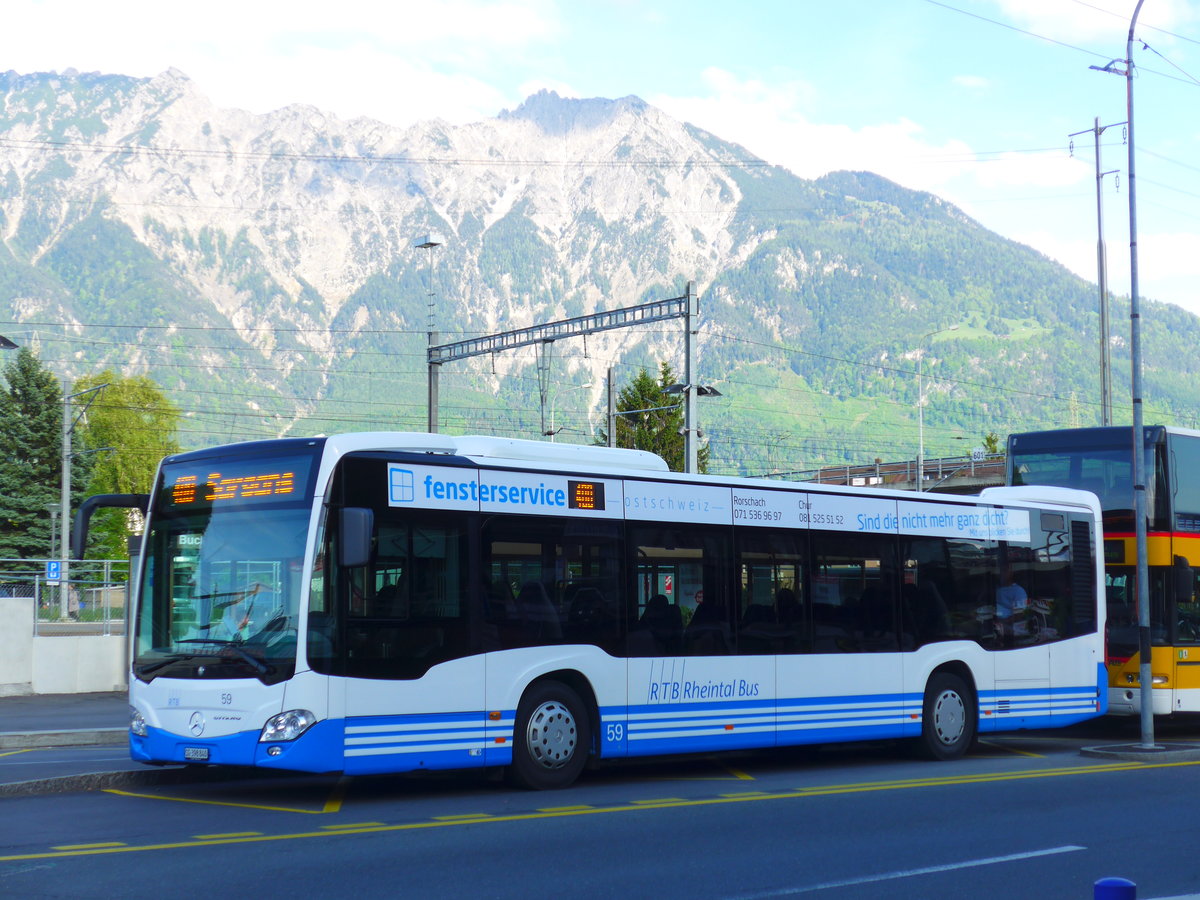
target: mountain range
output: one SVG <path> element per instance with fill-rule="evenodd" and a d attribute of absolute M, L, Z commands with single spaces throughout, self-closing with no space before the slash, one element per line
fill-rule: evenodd
<path fill-rule="evenodd" d="M 426 426 L 426 349 L 431 339 L 448 342 L 682 295 L 691 281 L 700 297 L 697 379 L 721 390 L 698 410 L 714 471 L 754 474 L 914 456 L 918 440 L 917 403 L 923 394 L 925 456 L 963 454 L 989 433 L 1099 423 L 1097 289 L 1037 252 L 988 231 L 949 203 L 866 172 L 837 172 L 809 181 L 766 163 L 742 147 L 667 115 L 638 98 L 570 100 L 544 91 L 491 119 L 462 126 L 434 119 L 401 129 L 368 119 L 343 120 L 310 106 L 291 106 L 263 115 L 216 107 L 176 69 L 150 79 L 70 71 L 0 75 L 0 333 L 32 346 L 51 369 L 68 380 L 106 368 L 153 377 L 186 415 L 179 441 L 187 448 L 253 437 Z M 441 367 L 439 417 L 443 430 L 535 437 L 552 425 L 561 440 L 589 442 L 602 422 L 607 371 L 620 388 L 642 368 L 683 367 L 682 324 L 669 322 L 561 341 L 541 351 L 531 347 Z M 1144 301 L 1146 420 L 1194 424 L 1200 321 L 1177 307 Z M 1127 302 L 1115 297 L 1111 316 L 1116 422 L 1128 421 Z"/>

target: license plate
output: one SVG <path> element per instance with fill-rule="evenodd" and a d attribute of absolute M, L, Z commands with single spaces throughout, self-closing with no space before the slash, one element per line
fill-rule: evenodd
<path fill-rule="evenodd" d="M 202 747 L 186 747 L 184 750 L 184 759 L 190 761 L 208 761 L 209 757 L 209 749 Z"/>

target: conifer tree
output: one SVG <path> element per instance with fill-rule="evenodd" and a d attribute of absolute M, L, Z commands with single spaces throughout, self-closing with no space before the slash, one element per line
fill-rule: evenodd
<path fill-rule="evenodd" d="M 0 393 L 0 560 L 42 560 L 51 556 L 51 518 L 48 508 L 60 499 L 62 390 L 57 380 L 28 348 L 22 347 L 13 362 L 4 368 L 4 388 Z M 32 572 L 40 567 L 31 563 L 27 568 Z"/>
<path fill-rule="evenodd" d="M 650 451 L 662 457 L 672 471 L 683 471 L 685 467 L 685 441 L 682 431 L 684 424 L 683 400 L 680 395 L 666 393 L 666 388 L 676 383 L 677 379 L 668 363 L 662 361 L 657 383 L 644 367 L 619 394 L 616 403 L 616 446 Z M 709 447 L 703 446 L 697 451 L 697 470 L 701 473 L 708 471 Z M 607 434 L 602 431 L 599 443 L 607 443 Z"/>

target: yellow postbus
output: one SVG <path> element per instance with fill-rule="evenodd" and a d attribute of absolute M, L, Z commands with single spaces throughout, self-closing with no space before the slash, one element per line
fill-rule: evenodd
<path fill-rule="evenodd" d="M 1200 432 L 1165 426 L 1144 427 L 1151 664 L 1154 714 L 1200 712 L 1200 585 L 1196 582 L 1200 569 Z M 1007 483 L 1011 485 L 1054 485 L 1089 490 L 1099 497 L 1103 514 L 1105 574 L 1107 597 L 1107 662 L 1110 714 L 1140 714 L 1140 670 L 1135 525 L 1133 512 L 1132 427 L 1116 426 L 1012 434 L 1008 440 Z"/>

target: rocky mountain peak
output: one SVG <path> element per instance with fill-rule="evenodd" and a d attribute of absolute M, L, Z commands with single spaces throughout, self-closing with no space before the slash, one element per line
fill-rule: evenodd
<path fill-rule="evenodd" d="M 524 119 L 535 124 L 547 135 L 561 135 L 576 130 L 591 130 L 609 125 L 624 113 L 643 113 L 649 105 L 636 96 L 631 95 L 618 99 L 595 98 L 583 99 L 561 97 L 554 91 L 543 89 L 525 100 L 516 110 L 503 110 L 498 118 L 502 120 Z"/>

